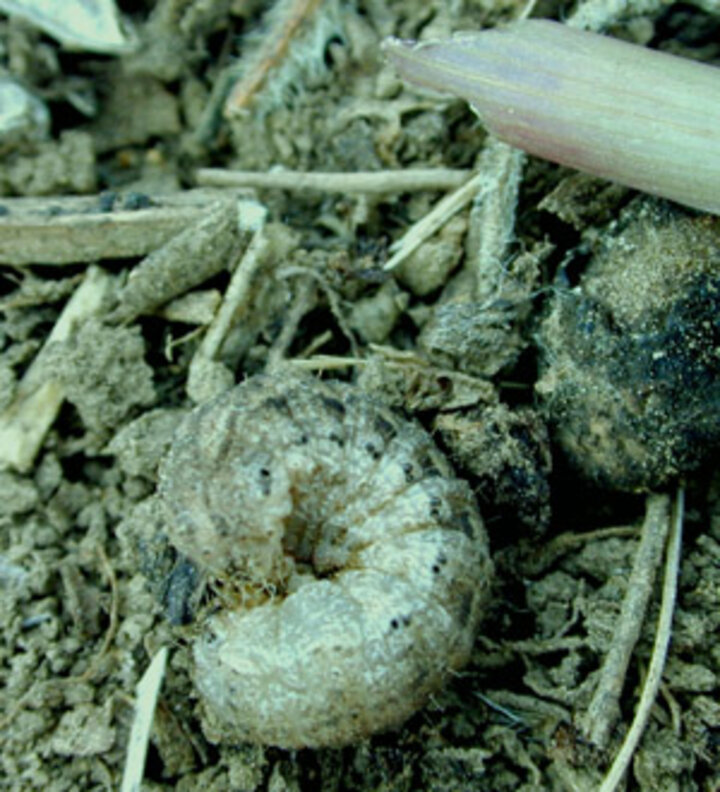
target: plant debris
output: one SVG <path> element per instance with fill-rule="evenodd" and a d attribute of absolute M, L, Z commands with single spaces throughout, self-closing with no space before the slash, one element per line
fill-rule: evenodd
<path fill-rule="evenodd" d="M 127 788 L 312 792 L 606 790 L 624 782 L 628 790 L 702 792 L 720 788 L 720 477 L 712 463 L 718 443 L 718 220 L 535 160 L 489 138 L 464 103 L 418 95 L 404 86 L 379 52 L 384 37 L 435 38 L 501 24 L 524 13 L 526 0 L 496 2 L 148 0 L 62 3 L 64 19 L 48 22 L 48 2 L 0 2 L 0 47 L 11 104 L 0 120 L 0 785 L 11 792 L 119 789 L 125 773 Z M 468 666 L 402 727 L 344 748 L 290 751 L 244 743 L 212 742 L 202 733 L 191 646 L 199 614 L 218 593 L 220 584 L 173 550 L 157 507 L 158 466 L 189 410 L 251 376 L 289 369 L 302 376 L 344 381 L 425 427 L 475 494 L 489 534 L 495 572 L 486 615 Z M 720 61 L 720 2 L 538 3 L 540 13 L 711 63 Z M 676 575 L 679 523 L 664 521 L 672 540 L 647 536 L 646 508 L 674 500 L 681 479 L 685 493 L 682 558 Z M 167 657 L 147 699 L 138 684 Z M 592 703 L 611 692 L 609 709 Z"/>

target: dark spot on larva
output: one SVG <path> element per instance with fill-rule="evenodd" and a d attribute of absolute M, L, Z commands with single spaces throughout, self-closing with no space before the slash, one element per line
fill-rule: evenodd
<path fill-rule="evenodd" d="M 396 435 L 397 431 L 393 423 L 382 415 L 377 415 L 375 418 L 374 423 L 376 431 L 381 435 L 386 443 L 393 439 Z"/>
<path fill-rule="evenodd" d="M 336 443 L 340 448 L 344 447 L 345 443 L 344 439 L 335 432 L 329 434 L 328 438 L 331 442 Z"/>
<path fill-rule="evenodd" d="M 263 403 L 263 407 L 273 411 L 279 412 L 289 416 L 290 414 L 290 406 L 288 400 L 282 396 L 273 396 L 267 398 Z"/>
<path fill-rule="evenodd" d="M 135 211 L 148 208 L 153 205 L 152 199 L 145 193 L 134 191 L 130 191 L 125 197 L 122 204 L 122 208 L 131 211 Z"/>
<path fill-rule="evenodd" d="M 299 439 L 299 441 L 298 441 L 300 445 L 305 445 L 309 442 L 309 438 L 306 434 L 302 434 Z"/>
<path fill-rule="evenodd" d="M 402 466 L 403 473 L 405 477 L 406 483 L 412 483 L 415 479 L 415 470 L 413 464 L 408 462 L 404 462 Z"/>
<path fill-rule="evenodd" d="M 447 564 L 447 557 L 443 553 L 439 553 L 434 564 L 432 565 L 431 570 L 436 575 L 440 573 L 443 566 Z"/>
<path fill-rule="evenodd" d="M 390 626 L 393 630 L 397 630 L 401 626 L 406 627 L 410 626 L 411 622 L 411 616 L 405 615 L 398 618 L 393 618 L 390 622 Z"/>
<path fill-rule="evenodd" d="M 458 521 L 460 525 L 460 528 L 465 535 L 470 539 L 473 539 L 475 535 L 474 529 L 470 515 L 468 512 L 462 511 L 458 516 Z"/>
<path fill-rule="evenodd" d="M 104 213 L 113 211 L 113 206 L 118 196 L 117 192 L 110 190 L 105 190 L 98 197 L 98 210 Z M 0 209 L 0 215 L 1 213 L 1 207 Z"/>
<path fill-rule="evenodd" d="M 324 396 L 321 396 L 321 400 L 324 406 L 330 410 L 335 412 L 341 416 L 345 416 L 346 410 L 345 405 L 339 400 L 333 397 Z"/>
<path fill-rule="evenodd" d="M 365 449 L 374 460 L 378 459 L 382 456 L 382 452 L 372 443 L 369 442 L 365 444 Z"/>
<path fill-rule="evenodd" d="M 259 472 L 260 481 L 260 485 L 261 491 L 264 496 L 268 496 L 271 491 L 271 473 L 269 469 L 262 467 Z"/>
<path fill-rule="evenodd" d="M 442 500 L 436 495 L 430 496 L 430 515 L 433 520 L 439 520 L 441 515 L 441 510 Z"/>

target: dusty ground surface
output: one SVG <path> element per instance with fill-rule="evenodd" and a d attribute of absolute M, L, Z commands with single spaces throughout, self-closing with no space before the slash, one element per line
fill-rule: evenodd
<path fill-rule="evenodd" d="M 656 588 L 624 685 L 620 716 L 602 750 L 587 740 L 582 725 L 626 590 L 649 488 L 674 493 L 677 476 L 688 473 L 683 555 L 670 652 L 661 690 L 630 771 L 628 790 L 720 790 L 720 484 L 711 461 L 718 437 L 717 225 L 706 217 L 536 161 L 527 161 L 510 213 L 466 206 L 392 273 L 383 272 L 389 246 L 439 201 L 444 192 L 244 190 L 239 232 L 234 229 L 237 192 L 209 191 L 171 232 L 157 232 L 172 194 L 196 187 L 198 167 L 348 172 L 475 167 L 487 140 L 465 104 L 405 92 L 378 51 L 384 36 L 427 37 L 499 23 L 520 11 L 514 1 L 315 3 L 169 0 L 156 2 L 118 3 L 135 24 L 141 47 L 123 56 L 68 52 L 28 23 L 0 18 L 3 65 L 50 109 L 48 129 L 33 122 L 3 141 L 0 187 L 4 196 L 37 198 L 24 254 L 7 241 L 18 229 L 3 225 L 0 279 L 0 409 L 2 413 L 0 492 L 0 789 L 107 790 L 120 788 L 137 682 L 160 646 L 171 648 L 142 788 L 190 790 L 595 790 L 629 727 L 652 647 L 659 597 Z M 295 751 L 209 742 L 203 734 L 190 676 L 193 623 L 183 625 L 187 596 L 168 589 L 173 563 L 147 502 L 155 490 L 158 464 L 184 411 L 236 381 L 284 363 L 351 381 L 424 424 L 477 492 L 496 566 L 490 605 L 469 666 L 397 733 L 377 735 L 348 748 Z M 692 6 L 643 3 L 643 13 L 616 26 L 623 37 L 718 63 L 720 14 L 712 1 Z M 243 111 L 226 121 L 219 87 L 261 68 L 269 56 L 272 68 L 252 86 Z M 82 248 L 51 231 L 63 216 L 72 228 L 100 214 L 111 220 Z M 541 1 L 535 14 L 562 19 L 572 6 Z M 113 227 L 132 215 L 150 218 L 140 231 L 130 222 L 108 248 Z M 78 210 L 43 196 L 90 195 Z M 287 49 L 282 33 L 296 14 L 306 15 Z M 9 224 L 25 210 L 8 199 L 0 221 Z M 491 224 L 500 240 L 485 260 L 477 237 L 492 239 Z M 230 305 L 228 323 L 207 328 L 223 305 Z M 651 393 L 645 410 L 636 396 Z"/>

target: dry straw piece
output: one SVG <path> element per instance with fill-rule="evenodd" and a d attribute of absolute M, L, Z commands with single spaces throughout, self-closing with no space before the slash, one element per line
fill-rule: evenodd
<path fill-rule="evenodd" d="M 451 39 L 417 43 L 391 38 L 384 43 L 385 52 L 405 80 L 416 85 L 468 100 L 489 131 L 505 142 L 546 159 L 693 207 L 720 214 L 720 69 L 545 20 L 523 20 L 503 28 L 457 34 Z"/>

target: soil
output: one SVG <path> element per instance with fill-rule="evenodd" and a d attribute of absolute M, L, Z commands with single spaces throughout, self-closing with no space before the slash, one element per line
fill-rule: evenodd
<path fill-rule="evenodd" d="M 653 646 L 663 570 L 659 571 L 606 746 L 593 744 L 582 727 L 626 592 L 649 492 L 686 492 L 683 550 L 670 650 L 658 698 L 625 782 L 628 790 L 720 791 L 720 478 L 712 465 L 720 437 L 717 220 L 538 160 L 527 160 L 510 211 L 466 205 L 391 273 L 383 269 L 396 241 L 445 195 L 443 188 L 398 192 L 390 185 L 376 192 L 210 187 L 200 168 L 353 173 L 478 167 L 491 144 L 464 102 L 420 96 L 403 87 L 379 51 L 385 35 L 436 37 L 509 21 L 526 5 L 516 0 L 420 3 L 393 1 L 118 0 L 119 9 L 134 23 L 138 45 L 123 55 L 69 50 L 25 20 L 0 18 L 3 66 L 50 111 L 50 124 L 28 115 L 18 129 L 0 131 L 0 494 L 0 790 L 119 790 L 140 679 L 158 649 L 169 647 L 142 789 L 339 792 L 597 790 L 631 723 Z M 208 592 L 169 547 L 154 502 L 158 467 L 186 411 L 245 378 L 285 365 L 349 381 L 424 425 L 475 491 L 490 538 L 495 570 L 490 603 L 469 664 L 400 729 L 342 748 L 292 750 L 208 740 L 192 680 L 193 616 Z M 642 16 L 616 20 L 624 37 L 710 62 L 720 62 L 720 6 L 708 1 L 694 5 L 643 4 Z M 571 4 L 539 2 L 534 15 L 564 19 Z M 233 114 L 223 116 L 223 98 L 236 85 Z M 501 254 L 482 258 L 483 243 Z M 498 177 L 502 196 L 515 189 Z M 72 206 L 64 196 L 89 196 Z"/>

